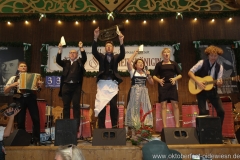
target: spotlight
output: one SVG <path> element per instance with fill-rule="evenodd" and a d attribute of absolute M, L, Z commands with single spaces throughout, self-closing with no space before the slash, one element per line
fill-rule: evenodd
<path fill-rule="evenodd" d="M 78 20 L 77 22 L 76 20 L 75 24 L 79 24 Z"/>
<path fill-rule="evenodd" d="M 128 23 L 129 22 L 127 18 L 126 23 Z"/>
<path fill-rule="evenodd" d="M 197 18 L 194 18 L 194 21 L 197 21 Z"/>
<path fill-rule="evenodd" d="M 146 20 L 144 20 L 143 23 L 146 24 Z"/>
<path fill-rule="evenodd" d="M 93 19 L 93 23 L 96 23 L 95 19 L 94 21 Z"/>

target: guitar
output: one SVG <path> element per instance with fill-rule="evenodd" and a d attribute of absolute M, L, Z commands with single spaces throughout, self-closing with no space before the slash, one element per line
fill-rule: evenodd
<path fill-rule="evenodd" d="M 217 81 L 218 80 L 212 80 L 214 79 L 210 76 L 206 76 L 202 78 L 197 76 L 196 75 L 196 79 L 199 81 L 204 82 L 205 86 L 204 90 L 208 91 L 212 89 L 214 85 Z M 192 79 L 190 77 L 188 84 L 189 92 L 194 95 L 199 93 L 204 89 L 199 88 L 199 87 L 196 82 Z M 230 77 L 222 80 L 224 81 L 228 80 L 228 81 L 232 80 L 230 81 L 238 81 L 239 83 L 240 79 L 240 76 L 236 76 L 234 77 Z"/>

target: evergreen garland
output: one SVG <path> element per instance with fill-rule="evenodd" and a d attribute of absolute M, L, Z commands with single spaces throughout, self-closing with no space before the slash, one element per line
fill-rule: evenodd
<path fill-rule="evenodd" d="M 46 18 L 55 20 L 68 21 L 87 21 L 98 20 L 107 19 L 107 14 L 105 13 L 97 13 L 89 14 L 89 13 L 74 15 L 68 15 L 64 13 L 60 14 L 48 13 L 47 15 L 46 13 Z M 174 12 L 165 12 L 149 13 L 136 12 L 132 13 L 114 13 L 114 14 L 115 19 L 119 19 L 140 20 L 149 20 L 165 18 L 170 17 L 176 17 L 176 13 Z M 240 16 L 240 10 L 236 10 L 238 11 L 226 11 L 206 12 L 183 12 L 181 13 L 183 17 L 190 18 L 196 18 L 209 19 L 216 18 L 216 19 L 233 17 Z M 14 22 L 29 20 L 35 20 L 40 18 L 40 17 L 39 13 L 35 13 L 33 14 L 22 14 L 18 16 L 14 15 L 15 16 L 9 16 L 5 15 L 0 17 L 0 22 L 5 22 L 9 21 Z"/>

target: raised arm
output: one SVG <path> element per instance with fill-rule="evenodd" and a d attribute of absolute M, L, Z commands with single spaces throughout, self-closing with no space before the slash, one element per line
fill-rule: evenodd
<path fill-rule="evenodd" d="M 64 63 L 62 59 L 61 61 L 61 57 L 62 53 L 61 55 L 62 51 L 62 45 L 63 44 L 59 43 L 58 48 L 59 48 L 58 53 L 56 59 L 56 63 L 62 67 L 64 66 Z"/>
<path fill-rule="evenodd" d="M 9 115 L 9 120 L 5 129 L 4 128 L 4 132 L 3 137 L 7 137 L 10 136 L 11 133 L 13 129 L 14 120 L 14 116 L 21 110 L 17 109 L 10 108 L 5 111 L 6 112 L 8 113 L 13 112 L 13 113 L 10 117 Z M 7 116 L 6 113 L 5 116 Z"/>
<path fill-rule="evenodd" d="M 100 55 L 98 51 L 97 50 L 97 41 L 99 34 L 99 27 L 95 29 L 94 32 L 94 40 L 92 44 L 92 53 L 94 57 L 98 60 L 99 60 L 101 56 Z"/>
<path fill-rule="evenodd" d="M 87 56 L 85 51 L 83 47 L 83 43 L 80 41 L 78 45 L 79 47 L 80 52 L 81 50 L 81 56 L 82 56 L 81 60 L 84 66 L 84 64 L 85 64 L 87 60 Z"/>
<path fill-rule="evenodd" d="M 138 54 L 139 50 L 139 49 L 135 50 L 134 52 L 128 60 L 127 63 L 128 71 L 131 71 L 133 67 L 132 62 L 135 56 Z"/>

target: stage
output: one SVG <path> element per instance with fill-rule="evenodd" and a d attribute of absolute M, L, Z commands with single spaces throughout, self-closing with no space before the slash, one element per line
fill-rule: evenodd
<path fill-rule="evenodd" d="M 142 146 L 132 146 L 131 143 L 127 143 L 126 146 L 92 146 L 92 144 L 88 142 L 80 140 L 78 142 L 78 146 L 82 151 L 86 159 L 87 160 L 142 160 L 142 152 L 141 150 Z M 168 145 L 169 148 L 179 151 L 182 155 L 184 160 L 191 160 L 191 155 L 198 155 L 198 154 L 202 155 L 213 156 L 212 159 L 215 160 L 223 160 L 240 159 L 240 144 L 180 144 L 178 145 Z M 47 146 L 7 146 L 6 149 L 7 153 L 6 160 L 53 160 L 55 155 L 55 151 L 59 147 L 52 144 Z"/>

